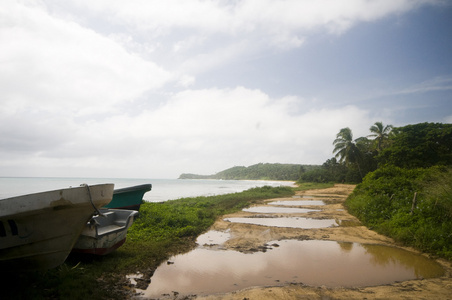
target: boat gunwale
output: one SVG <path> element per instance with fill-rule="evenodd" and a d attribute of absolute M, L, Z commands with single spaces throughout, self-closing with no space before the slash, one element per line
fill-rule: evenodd
<path fill-rule="evenodd" d="M 71 201 L 65 199 L 63 193 L 72 193 L 77 191 L 75 190 L 88 189 L 83 185 L 80 186 L 64 188 L 16 196 L 8 198 L 0 199 L 0 218 L 4 219 L 13 216 L 33 215 L 41 213 L 42 211 L 53 210 L 64 207 L 82 206 L 87 205 L 93 205 L 90 201 L 86 199 L 79 198 L 71 194 Z M 99 188 L 107 191 L 112 189 L 112 196 L 114 189 L 114 183 L 105 183 L 101 184 L 89 185 L 90 192 Z M 52 206 L 52 203 L 63 200 L 63 203 Z M 20 206 L 11 212 L 12 205 L 13 202 L 15 207 Z M 59 198 L 54 196 L 60 194 L 60 199 L 56 199 Z M 32 205 L 36 206 L 30 209 L 29 205 Z M 107 203 L 111 202 L 111 198 Z M 101 197 L 105 199 L 105 196 Z"/>
<path fill-rule="evenodd" d="M 128 192 L 144 190 L 147 192 L 152 190 L 152 184 L 144 184 L 140 185 L 117 189 L 114 190 L 113 194 L 118 194 Z"/>

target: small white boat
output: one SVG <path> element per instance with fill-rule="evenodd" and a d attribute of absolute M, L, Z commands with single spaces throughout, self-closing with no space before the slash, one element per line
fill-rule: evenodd
<path fill-rule="evenodd" d="M 4 199 L 0 199 L 0 271 L 11 270 L 18 271 L 22 270 L 45 269 L 56 267 L 65 261 L 86 224 L 98 209 L 111 201 L 115 184 L 101 184 L 92 186 L 84 185 L 79 187 L 63 189 L 26 195 Z"/>
<path fill-rule="evenodd" d="M 94 216 L 85 226 L 74 247 L 72 252 L 79 253 L 101 255 L 105 255 L 110 253 L 120 247 L 126 240 L 127 232 L 128 228 L 132 225 L 135 219 L 138 215 L 138 211 L 117 209 L 100 209 L 101 215 Z"/>

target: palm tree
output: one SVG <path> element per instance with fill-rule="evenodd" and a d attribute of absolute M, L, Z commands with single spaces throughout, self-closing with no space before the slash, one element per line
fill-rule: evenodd
<path fill-rule="evenodd" d="M 337 159 L 339 157 L 339 162 L 343 163 L 347 166 L 351 164 L 356 163 L 361 177 L 362 179 L 362 174 L 361 169 L 359 163 L 361 156 L 361 152 L 357 144 L 362 138 L 356 139 L 358 140 L 353 140 L 353 136 L 352 132 L 350 128 L 347 127 L 340 130 L 340 132 L 336 136 L 336 138 L 333 143 L 334 147 L 333 153 Z"/>
<path fill-rule="evenodd" d="M 385 126 L 384 127 L 382 122 L 376 122 L 375 124 L 370 127 L 370 131 L 373 133 L 367 136 L 375 138 L 376 143 L 378 152 L 380 151 L 382 146 L 389 137 L 394 126 L 390 125 Z"/>

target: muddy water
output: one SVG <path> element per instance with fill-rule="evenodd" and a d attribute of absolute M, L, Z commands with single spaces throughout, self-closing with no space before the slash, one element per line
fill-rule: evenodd
<path fill-rule="evenodd" d="M 167 299 L 195 295 L 208 295 L 231 292 L 255 286 L 281 286 L 293 283 L 316 286 L 339 287 L 359 287 L 380 285 L 413 279 L 439 277 L 444 274 L 443 268 L 435 261 L 402 249 L 387 246 L 346 242 L 310 240 L 287 240 L 268 242 L 266 252 L 246 253 L 225 249 L 222 244 L 232 238 L 229 231 L 210 231 L 197 238 L 198 248 L 188 253 L 170 258 L 168 263 L 164 263 L 156 270 L 151 279 L 151 283 L 146 290 L 141 291 L 144 298 L 163 298 Z M 269 206 L 259 206 L 244 210 L 253 213 L 269 214 L 263 216 L 227 218 L 225 220 L 231 222 L 254 224 L 263 226 L 313 229 L 340 226 L 356 226 L 357 224 L 347 224 L 342 220 L 293 217 L 282 217 L 277 214 L 292 213 L 305 213 L 320 210 L 299 207 L 328 205 L 315 196 L 303 196 L 301 200 L 271 202 Z"/>
<path fill-rule="evenodd" d="M 315 219 L 311 218 L 291 217 L 285 217 L 281 218 L 277 217 L 270 217 L 266 218 L 260 217 L 249 217 L 251 218 L 243 217 L 232 217 L 223 219 L 226 221 L 238 223 L 253 224 L 257 225 L 275 227 L 298 228 L 308 229 L 321 228 L 333 227 L 338 225 L 334 219 Z"/>
<path fill-rule="evenodd" d="M 262 206 L 255 206 L 257 207 L 253 207 L 244 209 L 242 210 L 246 212 L 259 213 L 305 213 L 319 211 L 321 210 L 313 209 L 298 208 L 286 207 L 282 207 Z"/>
<path fill-rule="evenodd" d="M 269 251 L 249 254 L 234 251 L 214 250 L 199 248 L 186 254 L 176 256 L 170 259 L 172 264 L 164 263 L 157 269 L 147 290 L 143 291 L 144 297 L 157 298 L 165 294 L 173 295 L 174 290 L 181 295 L 203 295 L 229 292 L 253 286 L 273 286 L 284 285 L 288 283 L 301 283 L 314 286 L 324 285 L 330 287 L 344 286 L 349 287 L 359 287 L 385 284 L 412 279 L 437 277 L 443 275 L 444 271 L 439 264 L 422 256 L 401 249 L 386 246 L 328 241 L 306 241 L 285 240 L 268 243 L 275 244 Z"/>

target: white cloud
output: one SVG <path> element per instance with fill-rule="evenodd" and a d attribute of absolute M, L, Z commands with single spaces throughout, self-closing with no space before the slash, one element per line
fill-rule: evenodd
<path fill-rule="evenodd" d="M 137 51 L 144 57 L 149 57 L 174 70 L 178 69 L 180 65 L 205 65 L 194 70 L 201 72 L 220 64 L 224 65 L 256 54 L 256 51 L 265 52 L 273 49 L 287 50 L 301 47 L 310 35 L 319 33 L 342 34 L 358 22 L 372 22 L 391 15 L 403 13 L 425 4 L 441 3 L 439 0 L 377 0 L 373 1 L 363 0 L 319 0 L 315 1 L 285 0 L 246 0 L 242 1 L 210 0 L 205 1 L 197 0 L 132 0 L 128 1 L 114 0 L 99 0 L 95 1 L 74 0 L 66 1 L 64 5 L 55 1 L 43 1 L 54 16 L 75 19 L 85 26 L 89 26 L 101 34 L 112 37 L 124 34 L 128 37 L 120 39 L 125 47 Z M 203 64 L 204 59 L 209 62 Z M 195 68 L 191 67 L 188 72 Z"/>
<path fill-rule="evenodd" d="M 81 176 L 86 176 L 87 172 L 101 176 L 108 176 L 109 172 L 117 173 L 122 172 L 120 176 L 137 177 L 176 177 L 183 172 L 191 172 L 209 174 L 217 172 L 235 165 L 249 165 L 262 162 L 297 163 L 322 163 L 332 156 L 332 142 L 340 128 L 350 126 L 357 137 L 362 134 L 366 135 L 369 126 L 368 113 L 352 106 L 339 109 L 310 110 L 295 116 L 291 110 L 292 102 L 298 100 L 293 97 L 273 99 L 261 91 L 238 87 L 233 89 L 219 89 L 189 90 L 175 94 L 162 106 L 157 109 L 144 111 L 133 117 L 122 114 L 113 115 L 102 120 L 79 123 L 74 127 L 74 122 L 68 122 L 55 129 L 43 126 L 48 132 L 38 139 L 42 142 L 28 147 L 29 163 L 44 171 L 47 167 L 43 163 L 56 166 L 53 172 L 71 172 Z M 66 129 L 71 131 L 70 139 L 60 133 Z M 50 124 L 55 124 L 59 119 L 49 120 Z M 44 141 L 52 141 L 47 147 Z"/>
<path fill-rule="evenodd" d="M 220 67 L 228 63 L 236 60 L 240 57 L 243 57 L 244 52 L 251 53 L 255 51 L 257 45 L 254 45 L 248 41 L 244 40 L 243 41 L 227 44 L 222 47 L 220 47 L 210 50 L 212 51 L 201 52 L 184 59 L 181 63 L 176 67 L 186 73 L 194 74 L 193 73 L 197 74 L 205 72 L 209 70 L 215 69 Z"/>
<path fill-rule="evenodd" d="M 94 15 L 100 15 L 109 16 L 110 21 L 137 26 L 136 29 L 164 33 L 176 28 L 190 28 L 207 32 L 236 34 L 255 31 L 261 29 L 268 31 L 275 28 L 284 28 L 288 30 L 309 29 L 326 26 L 331 28 L 338 27 L 332 31 L 343 31 L 356 21 L 373 21 L 388 15 L 404 12 L 424 4 L 432 4 L 442 2 L 437 0 L 396 0 L 392 1 L 380 0 L 371 1 L 363 0 L 323 0 L 313 1 L 287 0 L 283 1 L 277 0 L 211 1 L 191 0 L 186 0 L 182 2 L 177 0 L 162 0 L 147 1 L 137 0 L 125 2 L 118 0 L 79 1 L 75 0 L 71 3 L 78 8 L 90 12 Z M 62 9 L 61 5 L 55 7 L 50 1 L 46 1 L 51 8 Z"/>
<path fill-rule="evenodd" d="M 0 59 L 3 63 L 0 75 L 0 89 L 2 93 L 2 110 L 11 112 L 36 108 L 41 110 L 66 111 L 79 114 L 110 110 L 112 105 L 138 97 L 147 90 L 160 87 L 171 79 L 171 74 L 154 64 L 127 52 L 117 44 L 89 29 L 84 28 L 75 23 L 53 18 L 43 10 L 29 7 L 17 3 L 0 8 L 0 18 L 2 22 L 0 26 Z"/>
<path fill-rule="evenodd" d="M 173 46 L 173 51 L 176 52 L 186 52 L 204 43 L 206 39 L 206 37 L 200 36 L 191 36 L 187 38 L 186 39 L 177 41 Z"/>
<path fill-rule="evenodd" d="M 30 114 L 26 120 L 4 120 L 3 129 L 8 124 L 14 128 L 9 140 L 5 140 L 7 132 L 0 133 L 7 145 L 2 145 L 3 156 L 9 159 L 0 163 L 4 171 L 26 165 L 41 175 L 46 172 L 63 176 L 109 176 L 110 172 L 130 177 L 175 177 L 184 172 L 213 173 L 237 164 L 249 165 L 260 162 L 321 163 L 331 156 L 331 143 L 339 129 L 346 126 L 357 127 L 367 122 L 366 113 L 354 107 L 348 107 L 338 110 L 312 110 L 299 115 L 292 115 L 291 107 L 294 97 L 272 99 L 261 91 L 238 87 L 234 89 L 189 90 L 175 94 L 162 106 L 157 109 L 144 111 L 132 117 L 119 113 L 103 119 L 80 122 L 76 118 L 66 120 L 54 115 L 48 115 L 45 121 L 39 121 L 39 115 Z M 13 156 L 7 152 L 8 148 L 15 148 Z M 17 138 L 17 144 L 13 143 L 13 138 Z"/>
<path fill-rule="evenodd" d="M 332 156 L 332 142 L 340 128 L 350 127 L 356 137 L 368 135 L 368 127 L 375 122 L 369 112 L 354 106 L 321 108 L 299 95 L 271 97 L 264 87 L 253 89 L 246 87 L 194 89 L 198 74 L 209 71 L 222 72 L 221 67 L 233 62 L 238 66 L 241 61 L 273 51 L 284 51 L 301 47 L 310 36 L 318 33 L 341 34 L 359 22 L 371 22 L 393 14 L 403 13 L 424 3 L 435 3 L 439 1 L 416 0 L 373 1 L 357 0 L 286 1 L 266 0 L 225 1 L 177 0 L 152 1 L 136 0 L 59 1 L 44 0 L 33 2 L 7 1 L 0 8 L 0 60 L 2 64 L 0 75 L 0 176 L 64 176 L 175 177 L 183 172 L 210 174 L 235 165 L 249 165 L 260 162 L 299 163 L 321 163 Z M 449 78 L 420 85 L 421 90 L 447 89 L 451 83 Z M 157 95 L 156 100 L 147 95 Z"/>

